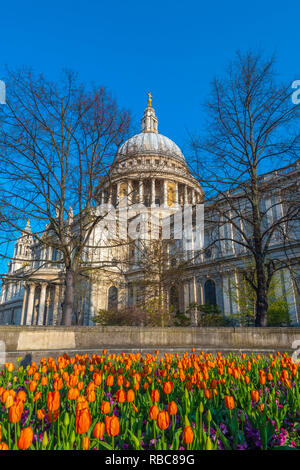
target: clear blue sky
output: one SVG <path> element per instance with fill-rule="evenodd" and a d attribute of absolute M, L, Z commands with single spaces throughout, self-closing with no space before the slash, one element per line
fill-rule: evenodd
<path fill-rule="evenodd" d="M 130 108 L 138 122 L 146 105 L 146 91 L 150 90 L 153 96 L 153 103 L 159 119 L 159 130 L 185 149 L 187 142 L 187 130 L 193 132 L 199 130 L 202 115 L 200 105 L 209 90 L 209 84 L 215 74 L 220 75 L 234 56 L 236 50 L 260 49 L 268 55 L 276 52 L 278 60 L 277 68 L 280 78 L 287 80 L 300 79 L 299 33 L 300 27 L 300 6 L 297 2 L 225 0 L 206 1 L 188 0 L 183 1 L 157 0 L 146 1 L 116 0 L 107 1 L 86 0 L 82 3 L 77 0 L 27 1 L 14 0 L 13 2 L 2 2 L 0 13 L 1 28 L 0 67 L 0 80 L 5 66 L 29 66 L 53 79 L 57 77 L 62 68 L 66 67 L 78 71 L 82 80 L 107 85 L 123 107 Z"/>

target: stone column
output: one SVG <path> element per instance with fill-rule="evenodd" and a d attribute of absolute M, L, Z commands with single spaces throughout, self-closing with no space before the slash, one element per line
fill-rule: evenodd
<path fill-rule="evenodd" d="M 39 307 L 38 320 L 37 324 L 41 326 L 42 325 L 44 324 L 45 303 L 46 299 L 46 293 L 47 285 L 46 283 L 42 283 L 41 286 L 40 298 Z"/>
<path fill-rule="evenodd" d="M 163 206 L 166 207 L 167 207 L 167 181 L 165 178 L 163 181 Z"/>
<path fill-rule="evenodd" d="M 1 299 L 1 303 L 4 303 L 6 299 L 6 284 L 3 284 L 2 287 Z"/>
<path fill-rule="evenodd" d="M 188 190 L 187 185 L 184 185 L 184 204 L 187 205 L 189 204 L 188 197 Z"/>
<path fill-rule="evenodd" d="M 57 284 L 55 284 L 54 289 L 53 309 L 53 321 L 52 319 L 53 325 L 57 325 L 58 319 L 59 296 L 59 285 Z"/>
<path fill-rule="evenodd" d="M 184 284 L 183 289 L 184 287 L 184 312 L 186 312 L 188 308 L 190 303 L 189 294 L 189 281 L 186 281 Z"/>
<path fill-rule="evenodd" d="M 195 204 L 195 191 L 196 190 L 192 189 L 192 204 Z"/>
<path fill-rule="evenodd" d="M 232 306 L 233 314 L 238 314 L 239 312 L 239 306 L 240 302 L 239 297 L 239 281 L 238 277 L 237 270 L 234 270 L 233 277 L 232 275 L 234 284 L 233 288 L 235 291 L 234 301 L 232 302 Z"/>
<path fill-rule="evenodd" d="M 13 283 L 9 282 L 7 287 L 8 295 L 7 301 L 8 300 L 10 300 L 12 296 L 12 284 Z"/>
<path fill-rule="evenodd" d="M 196 278 L 194 275 L 191 282 L 191 302 L 193 303 L 197 303 L 197 293 L 196 282 Z"/>
<path fill-rule="evenodd" d="M 45 325 L 48 326 L 50 317 L 51 298 L 51 289 L 49 285 L 48 293 L 46 297 L 45 307 L 46 309 L 45 321 Z"/>
<path fill-rule="evenodd" d="M 118 181 L 116 191 L 116 202 L 117 208 L 120 203 L 120 184 Z"/>
<path fill-rule="evenodd" d="M 152 178 L 151 181 L 151 206 L 154 207 L 155 205 L 156 194 L 155 187 L 155 180 L 156 182 L 155 178 Z"/>
<path fill-rule="evenodd" d="M 139 180 L 139 203 L 142 204 L 144 203 L 144 191 L 143 180 Z"/>
<path fill-rule="evenodd" d="M 283 272 L 284 287 L 286 300 L 288 305 L 288 308 L 290 319 L 292 323 L 296 323 L 298 318 L 296 304 L 295 292 L 291 275 L 288 269 L 284 269 Z"/>
<path fill-rule="evenodd" d="M 132 299 L 133 297 L 132 304 L 132 305 L 136 305 L 137 301 L 137 286 L 133 284 L 132 289 L 132 294 L 133 292 Z"/>
<path fill-rule="evenodd" d="M 175 182 L 175 205 L 178 206 L 179 200 L 179 195 L 178 182 Z"/>
<path fill-rule="evenodd" d="M 196 278 L 197 277 L 193 276 L 190 287 L 191 299 L 191 303 L 195 304 L 199 303 L 197 301 L 197 293 Z M 196 305 L 195 305 L 193 309 L 192 316 L 192 324 L 193 326 L 197 326 L 198 324 L 198 309 Z"/>
<path fill-rule="evenodd" d="M 93 282 L 91 282 L 90 295 L 90 299 L 88 311 L 89 312 L 86 319 L 86 324 L 90 325 L 94 325 L 93 324 L 92 318 L 96 315 L 97 311 L 97 307 L 96 288 L 96 284 Z"/>
<path fill-rule="evenodd" d="M 203 305 L 205 303 L 204 300 L 203 282 L 203 280 L 202 279 L 198 279 L 197 285 L 198 289 L 198 301 L 199 305 Z"/>
<path fill-rule="evenodd" d="M 27 301 L 28 297 L 28 288 L 25 284 L 24 286 L 24 292 L 22 308 L 21 316 L 20 325 L 23 325 L 24 323 L 26 308 Z"/>
<path fill-rule="evenodd" d="M 36 284 L 32 283 L 29 286 L 29 295 L 27 309 L 26 321 L 26 325 L 31 325 L 32 323 L 33 311 L 34 303 L 35 285 Z"/>
<path fill-rule="evenodd" d="M 129 179 L 127 185 L 127 200 L 129 205 L 131 205 L 133 201 L 133 184 L 132 180 Z"/>
<path fill-rule="evenodd" d="M 223 296 L 224 314 L 226 315 L 231 314 L 231 307 L 229 287 L 229 277 L 228 275 L 224 275 L 223 280 Z"/>

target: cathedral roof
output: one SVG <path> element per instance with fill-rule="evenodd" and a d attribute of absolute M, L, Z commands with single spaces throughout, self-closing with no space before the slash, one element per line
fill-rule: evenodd
<path fill-rule="evenodd" d="M 167 156 L 185 163 L 184 156 L 180 149 L 172 140 L 158 132 L 158 120 L 155 114 L 155 111 L 152 105 L 151 95 L 149 94 L 148 106 L 145 110 L 142 120 L 142 129 L 141 133 L 135 135 L 126 141 L 119 149 L 116 158 L 116 162 L 129 157 L 134 157 L 144 155 L 150 155 Z"/>

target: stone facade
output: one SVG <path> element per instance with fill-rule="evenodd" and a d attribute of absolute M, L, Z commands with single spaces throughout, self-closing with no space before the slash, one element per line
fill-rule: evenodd
<path fill-rule="evenodd" d="M 125 200 L 129 205 L 142 203 L 146 208 L 159 208 L 166 218 L 172 216 L 178 208 L 204 203 L 205 211 L 209 211 L 209 201 L 204 201 L 204 193 L 199 183 L 191 174 L 181 151 L 177 145 L 166 137 L 158 133 L 158 121 L 150 101 L 145 111 L 142 121 L 142 132 L 132 137 L 121 146 L 107 176 L 102 179 L 97 187 L 98 209 L 109 204 L 113 207 L 119 208 Z M 13 258 L 9 265 L 9 271 L 2 284 L 0 311 L 0 323 L 16 325 L 60 325 L 64 280 L 64 270 L 59 261 L 59 253 L 50 247 L 41 246 L 34 241 L 29 221 L 20 238 L 16 243 Z M 93 325 L 93 315 L 100 309 L 107 309 L 116 305 L 133 305 L 139 301 L 139 295 L 136 283 L 139 277 L 138 267 L 139 263 L 138 252 L 133 246 L 115 246 L 109 225 L 95 229 L 90 245 L 94 247 L 85 251 L 85 263 L 98 263 L 103 267 L 97 270 L 97 276 L 92 276 L 89 282 L 81 283 L 77 296 L 77 309 L 74 315 L 74 323 L 84 325 Z M 234 244 L 227 244 L 218 250 L 210 249 L 200 254 L 196 259 L 192 256 L 184 279 L 178 287 L 178 306 L 181 311 L 187 311 L 191 304 L 215 303 L 225 315 L 233 315 L 239 312 L 240 306 L 238 300 L 238 270 L 247 258 L 247 253 L 236 249 Z M 286 299 L 292 324 L 300 324 L 300 301 L 296 283 L 300 278 L 300 264 L 298 263 L 293 278 L 287 268 L 277 275 L 277 295 Z M 299 185 L 300 166 L 299 162 L 288 167 L 262 176 L 261 181 L 276 182 L 274 197 L 281 198 L 278 189 L 278 181 L 295 181 Z M 275 240 L 271 247 L 270 256 L 285 258 L 286 253 L 280 242 Z M 300 229 L 291 246 L 294 259 L 300 259 Z M 120 269 L 119 259 L 132 260 Z M 265 204 L 270 204 L 270 191 L 267 192 Z M 205 228 L 205 238 L 210 238 L 209 227 Z M 170 292 L 166 292 L 167 298 L 170 302 Z M 192 323 L 197 324 L 196 316 Z"/>

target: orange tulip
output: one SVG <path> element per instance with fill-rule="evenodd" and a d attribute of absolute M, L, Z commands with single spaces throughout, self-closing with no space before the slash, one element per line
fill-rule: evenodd
<path fill-rule="evenodd" d="M 76 388 L 70 388 L 68 391 L 68 397 L 67 395 L 68 400 L 76 400 L 79 396 L 79 390 Z"/>
<path fill-rule="evenodd" d="M 24 404 L 26 400 L 26 395 L 25 391 L 21 390 L 17 393 L 16 398 L 17 401 L 22 401 Z"/>
<path fill-rule="evenodd" d="M 153 420 L 156 420 L 159 412 L 159 408 L 155 405 L 152 405 L 149 410 L 149 418 Z"/>
<path fill-rule="evenodd" d="M 259 398 L 259 392 L 256 390 L 252 390 L 251 393 L 251 400 L 254 402 L 258 402 Z"/>
<path fill-rule="evenodd" d="M 93 437 L 96 437 L 94 438 L 99 439 L 103 437 L 105 430 L 105 423 L 103 422 L 97 422 L 95 425 L 93 432 Z"/>
<path fill-rule="evenodd" d="M 89 390 L 87 394 L 87 401 L 90 402 L 94 402 L 96 399 L 96 395 L 94 390 Z"/>
<path fill-rule="evenodd" d="M 124 379 L 125 378 L 121 375 L 118 375 L 117 380 L 117 384 L 119 387 L 123 385 Z"/>
<path fill-rule="evenodd" d="M 71 387 L 75 387 L 77 385 L 78 381 L 78 376 L 72 374 L 71 376 L 70 374 L 69 381 L 69 386 Z"/>
<path fill-rule="evenodd" d="M 173 401 L 172 401 L 170 402 L 169 402 L 168 406 L 168 410 L 170 415 L 176 415 L 178 410 L 177 404 Z"/>
<path fill-rule="evenodd" d="M 77 387 L 80 392 L 82 390 L 84 386 L 84 382 L 80 381 L 80 383 L 79 381 Z"/>
<path fill-rule="evenodd" d="M 5 363 L 5 368 L 6 368 L 8 372 L 12 372 L 13 371 L 15 367 L 13 363 L 9 362 L 7 363 Z"/>
<path fill-rule="evenodd" d="M 191 427 L 192 426 L 185 426 L 183 433 L 183 441 L 187 444 L 189 444 L 193 442 L 194 435 L 193 430 Z"/>
<path fill-rule="evenodd" d="M 43 409 L 38 409 L 36 413 L 38 419 L 41 420 L 45 418 L 45 410 Z"/>
<path fill-rule="evenodd" d="M 200 385 L 200 389 L 205 390 L 206 388 L 206 382 L 205 381 L 201 381 L 199 385 Z"/>
<path fill-rule="evenodd" d="M 129 389 L 126 394 L 126 398 L 127 402 L 133 402 L 135 398 L 135 394 L 133 390 L 131 389 Z"/>
<path fill-rule="evenodd" d="M 167 429 L 169 425 L 169 415 L 167 411 L 161 411 L 158 413 L 157 420 L 157 424 L 160 429 L 163 430 Z"/>
<path fill-rule="evenodd" d="M 91 415 L 89 410 L 87 406 L 86 408 L 80 409 L 76 409 L 75 423 L 75 427 L 76 433 L 81 434 L 87 433 L 92 423 Z"/>
<path fill-rule="evenodd" d="M 9 422 L 12 423 L 16 423 L 20 421 L 23 411 L 24 405 L 22 404 L 24 403 L 20 401 L 15 403 L 9 408 Z"/>
<path fill-rule="evenodd" d="M 37 382 L 33 380 L 29 382 L 29 392 L 34 392 L 36 390 L 37 386 Z"/>
<path fill-rule="evenodd" d="M 88 436 L 84 436 L 83 439 L 83 450 L 89 450 L 90 446 L 90 440 Z"/>
<path fill-rule="evenodd" d="M 265 376 L 263 376 L 261 375 L 259 380 L 261 385 L 264 385 L 266 383 L 266 379 Z"/>
<path fill-rule="evenodd" d="M 49 412 L 54 412 L 60 408 L 60 395 L 58 391 L 56 390 L 52 392 L 50 391 L 48 392 L 47 401 L 47 405 Z"/>
<path fill-rule="evenodd" d="M 63 385 L 63 381 L 61 377 L 57 379 L 56 379 L 53 384 L 54 390 L 58 390 L 62 389 Z"/>
<path fill-rule="evenodd" d="M 114 381 L 114 379 L 113 375 L 108 375 L 106 380 L 106 384 L 109 388 L 110 387 L 113 385 Z"/>
<path fill-rule="evenodd" d="M 36 402 L 40 399 L 41 395 L 41 392 L 36 392 L 34 396 L 33 401 Z"/>
<path fill-rule="evenodd" d="M 225 400 L 225 405 L 227 409 L 230 409 L 228 410 L 234 409 L 235 405 L 234 398 L 231 396 L 226 395 L 224 398 Z"/>
<path fill-rule="evenodd" d="M 48 377 L 43 376 L 41 379 L 41 384 L 42 386 L 46 386 L 48 382 Z"/>
<path fill-rule="evenodd" d="M 111 409 L 110 403 L 107 401 L 102 401 L 101 406 L 101 412 L 104 414 L 108 414 L 110 411 L 110 407 Z"/>
<path fill-rule="evenodd" d="M 8 445 L 6 443 L 2 442 L 0 442 L 0 450 L 9 450 Z"/>
<path fill-rule="evenodd" d="M 210 388 L 212 389 L 216 389 L 217 387 L 217 382 L 218 384 L 217 380 L 213 379 L 212 379 L 210 384 Z"/>
<path fill-rule="evenodd" d="M 105 417 L 105 425 L 107 434 L 111 437 L 114 437 L 118 435 L 119 433 L 120 428 L 119 421 L 117 416 L 114 415 L 110 417 L 106 416 Z"/>
<path fill-rule="evenodd" d="M 101 385 L 102 381 L 102 375 L 100 373 L 96 373 L 93 375 L 93 379 L 96 386 L 97 386 Z"/>
<path fill-rule="evenodd" d="M 165 394 L 170 394 L 172 392 L 173 388 L 173 383 L 170 381 L 168 381 L 163 383 L 163 390 Z"/>
<path fill-rule="evenodd" d="M 13 405 L 14 401 L 13 397 L 10 395 L 8 395 L 5 402 L 5 408 L 8 409 Z"/>
<path fill-rule="evenodd" d="M 213 390 L 209 389 L 205 389 L 204 393 L 206 398 L 208 399 L 212 399 L 213 395 Z"/>
<path fill-rule="evenodd" d="M 157 389 L 153 389 L 155 390 L 152 390 L 151 395 L 151 399 L 153 403 L 155 403 L 159 401 L 159 391 Z"/>
<path fill-rule="evenodd" d="M 17 443 L 18 448 L 22 450 L 26 450 L 27 449 L 31 446 L 33 438 L 33 431 L 31 427 L 27 427 L 23 429 L 22 429 L 18 440 Z"/>
<path fill-rule="evenodd" d="M 124 403 L 126 400 L 126 393 L 123 389 L 119 389 L 118 391 L 117 389 L 116 395 L 116 399 L 118 403 Z"/>

